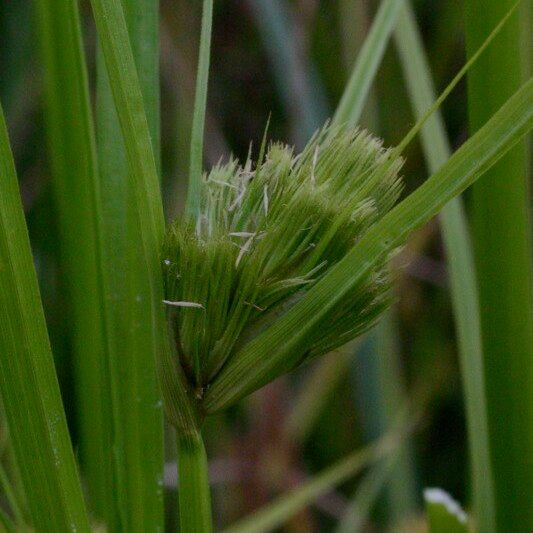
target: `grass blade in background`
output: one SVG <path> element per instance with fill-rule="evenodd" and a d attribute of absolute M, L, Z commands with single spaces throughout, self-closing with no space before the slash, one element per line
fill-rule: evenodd
<path fill-rule="evenodd" d="M 0 489 L 10 509 L 18 528 L 22 529 L 25 525 L 24 514 L 22 510 L 23 503 L 21 494 L 16 489 L 9 478 L 8 474 L 1 461 L 0 462 Z"/>
<path fill-rule="evenodd" d="M 290 4 L 285 0 L 274 0 L 267 2 L 263 0 L 248 0 L 258 30 L 264 44 L 265 50 L 272 68 L 276 85 L 287 114 L 291 119 L 291 130 L 297 146 L 305 144 L 312 135 L 324 122 L 328 115 L 328 110 L 325 92 L 314 66 L 305 56 L 305 51 L 301 51 L 298 44 L 300 40 L 296 27 L 296 21 L 291 17 Z"/>
<path fill-rule="evenodd" d="M 289 412 L 285 420 L 283 431 L 285 435 L 285 440 L 300 446 L 306 442 L 323 414 L 325 408 L 348 369 L 350 361 L 359 343 L 353 341 L 339 350 L 332 352 L 316 362 L 314 367 L 302 381 L 296 394 Z"/>
<path fill-rule="evenodd" d="M 47 136 L 55 197 L 60 231 L 62 262 L 68 293 L 67 299 L 74 350 L 75 386 L 82 466 L 88 482 L 92 504 L 99 518 L 104 518 L 109 525 L 114 524 L 115 509 L 113 439 L 113 412 L 108 363 L 106 328 L 104 311 L 105 297 L 103 286 L 99 227 L 97 169 L 92 118 L 90 114 L 89 92 L 77 2 L 69 1 L 56 5 L 50 0 L 39 0 L 35 2 L 45 78 Z"/>
<path fill-rule="evenodd" d="M 371 86 L 393 29 L 403 0 L 383 0 L 368 35 L 360 52 L 345 91 L 333 118 L 333 122 L 340 123 L 357 123 L 362 111 Z"/>
<path fill-rule="evenodd" d="M 291 360 L 293 349 L 320 321 L 352 287 L 368 274 L 384 254 L 388 254 L 402 244 L 410 233 L 436 215 L 445 204 L 472 184 L 482 172 L 488 169 L 522 138 L 532 128 L 533 102 L 533 81 L 530 81 L 514 94 L 490 120 L 487 124 L 454 153 L 452 157 L 418 189 L 395 207 L 369 230 L 352 250 L 306 293 L 304 297 L 272 326 L 246 345 L 221 371 L 216 381 L 207 392 L 204 401 L 206 412 L 211 413 L 217 411 L 263 385 L 291 367 L 296 362 Z"/>
<path fill-rule="evenodd" d="M 494 531 L 494 504 L 484 383 L 483 358 L 478 299 L 473 255 L 465 213 L 460 199 L 455 199 L 442 209 L 440 217 L 447 255 L 456 325 L 464 391 L 472 476 L 473 498 L 478 527 L 485 532 Z M 395 36 L 408 89 L 415 115 L 420 118 L 435 99 L 435 93 L 421 38 L 411 9 L 407 3 L 400 13 Z M 438 110 L 421 129 L 421 140 L 429 170 L 434 173 L 446 162 L 451 153 L 441 115 Z"/>
<path fill-rule="evenodd" d="M 387 483 L 392 477 L 401 452 L 401 447 L 396 453 L 383 459 L 375 465 L 372 466 L 360 482 L 355 494 L 348 506 L 348 508 L 334 533 L 354 533 L 362 531 L 375 504 L 377 499 Z M 397 524 L 401 522 L 393 522 Z"/>
<path fill-rule="evenodd" d="M 532 271 L 526 160 L 524 144 L 520 144 L 478 181 L 472 193 L 474 248 L 478 279 L 484 354 L 491 454 L 495 486 L 497 531 L 507 531 L 511 528 L 526 530 L 533 522 L 533 507 L 531 503 L 531 488 L 533 484 L 533 340 Z M 521 84 L 520 11 L 517 11 L 497 39 L 468 74 L 468 102 L 471 132 L 478 130 L 492 114 Z M 490 30 L 514 4 L 514 0 L 467 0 L 465 13 L 466 19 L 467 52 L 471 55 Z M 531 9 L 530 2 L 523 2 L 522 9 Z"/>
<path fill-rule="evenodd" d="M 190 150 L 189 173 L 186 207 L 186 215 L 192 218 L 197 216 L 200 206 L 201 182 L 202 177 L 205 116 L 206 111 L 210 58 L 213 9 L 213 0 L 204 0 L 203 5 L 201 33 L 194 108 Z"/>
<path fill-rule="evenodd" d="M 163 464 L 163 436 L 162 409 L 157 381 L 153 340 L 160 331 L 154 328 L 151 305 L 147 304 L 151 297 L 150 278 L 138 238 L 140 223 L 135 204 L 135 195 L 129 175 L 125 149 L 103 57 L 99 52 L 97 59 L 97 132 L 99 164 L 101 184 L 101 223 L 104 235 L 103 248 L 106 281 L 110 296 L 107 301 L 110 369 L 113 384 L 117 475 L 120 485 L 116 500 L 120 513 L 121 528 L 128 531 L 145 531 L 163 528 L 163 497 L 161 483 Z M 127 19 L 130 38 L 139 77 L 156 163 L 159 161 L 159 76 L 158 1 L 127 0 L 123 3 Z"/>
<path fill-rule="evenodd" d="M 312 502 L 332 488 L 353 477 L 366 467 L 394 453 L 401 443 L 403 436 L 397 431 L 386 436 L 377 442 L 353 453 L 317 475 L 310 481 L 275 500 L 263 508 L 226 529 L 223 533 L 259 533 L 276 529 L 281 526 L 289 519 Z"/>
<path fill-rule="evenodd" d="M 386 312 L 379 322 L 368 335 L 363 344 L 352 372 L 355 385 L 355 393 L 360 397 L 363 410 L 363 429 L 367 439 L 374 439 L 386 433 L 397 416 L 399 407 L 407 400 L 406 384 L 402 370 L 402 360 L 399 339 L 399 328 L 394 307 Z M 387 482 L 385 506 L 388 525 L 400 523 L 408 517 L 416 512 L 418 504 L 414 455 L 411 443 L 408 439 L 400 449 L 392 464 L 386 468 L 387 474 L 383 474 L 383 480 L 377 487 L 371 480 L 369 484 L 375 491 Z M 360 501 L 362 491 L 358 489 L 354 499 L 350 504 L 355 509 L 360 509 L 361 505 Z M 381 471 L 385 467 L 379 466 L 376 471 Z M 347 525 L 352 522 L 347 517 Z"/>
<path fill-rule="evenodd" d="M 0 261 L 2 267 L 0 282 L 0 386 L 4 408 L 34 527 L 40 531 L 89 531 L 88 521 L 67 427 L 51 351 L 20 198 L 15 170 L 2 111 L 0 110 Z"/>
<path fill-rule="evenodd" d="M 7 533 L 16 533 L 16 526 L 2 509 L 0 509 L 0 531 L 4 531 Z"/>
<path fill-rule="evenodd" d="M 374 439 L 385 432 L 396 415 L 396 410 L 405 398 L 404 384 L 400 368 L 400 355 L 397 345 L 397 326 L 393 316 L 394 311 L 390 310 L 387 315 L 368 335 L 355 363 L 355 378 L 364 375 L 364 382 L 359 383 L 356 388 L 360 393 L 367 423 L 365 430 L 369 439 Z M 381 3 L 355 63 L 350 79 L 333 120 L 339 123 L 345 122 L 355 127 L 359 122 L 373 82 L 403 4 L 403 0 L 385 1 Z M 416 499 L 415 478 L 410 448 L 407 444 L 402 449 L 401 456 L 395 462 L 395 466 L 390 475 L 391 482 L 387 492 L 389 503 L 387 512 L 390 516 L 390 522 L 395 523 L 416 510 Z M 357 509 L 360 504 L 356 500 L 353 504 Z M 347 524 L 351 523 L 347 517 Z M 362 366 L 364 371 L 360 372 Z"/>

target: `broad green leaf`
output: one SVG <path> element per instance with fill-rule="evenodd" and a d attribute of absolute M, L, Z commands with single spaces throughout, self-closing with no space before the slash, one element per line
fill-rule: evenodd
<path fill-rule="evenodd" d="M 471 193 L 471 213 L 484 357 L 485 387 L 494 489 L 494 507 L 497 531 L 529 530 L 533 523 L 533 509 L 531 494 L 533 483 L 533 316 L 533 275 L 531 220 L 531 160 L 527 157 L 525 143 L 520 143 L 477 182 Z M 531 36 L 531 17 L 527 20 L 533 9 L 532 1 L 523 1 L 500 35 L 467 75 L 469 130 L 474 133 L 522 84 L 527 71 L 522 64 L 522 59 L 531 58 L 531 46 L 522 40 L 521 27 Z M 471 57 L 490 28 L 515 4 L 515 0 L 469 0 L 464 3 L 467 57 Z"/>
<path fill-rule="evenodd" d="M 467 516 L 458 503 L 447 493 L 441 489 L 434 488 L 424 490 L 424 496 L 429 533 L 468 533 Z"/>
<path fill-rule="evenodd" d="M 149 294 L 145 303 L 153 328 L 150 352 L 157 354 L 158 372 L 162 391 L 170 419 L 176 425 L 183 428 L 195 427 L 195 415 L 190 402 L 181 370 L 171 352 L 168 340 L 166 320 L 163 304 L 163 288 L 160 264 L 160 256 L 164 230 L 164 221 L 158 175 L 141 90 L 130 43 L 123 9 L 120 0 L 92 0 L 93 11 L 115 105 L 123 137 L 134 196 L 135 213 L 138 218 L 139 248 L 143 260 Z"/>
<path fill-rule="evenodd" d="M 42 61 L 44 66 L 46 132 L 53 188 L 59 223 L 62 266 L 68 291 L 67 300 L 74 351 L 73 360 L 78 425 L 80 434 L 80 452 L 83 472 L 87 477 L 92 504 L 97 514 L 111 523 L 116 513 L 113 488 L 116 483 L 113 450 L 113 410 L 108 360 L 108 343 L 105 310 L 106 297 L 103 280 L 101 218 L 93 123 L 91 115 L 88 84 L 77 3 L 71 0 L 57 4 L 50 0 L 37 0 L 34 4 L 37 16 Z"/>
<path fill-rule="evenodd" d="M 15 170 L 2 111 L 0 110 L 0 361 L 0 389 L 13 447 L 23 483 L 34 527 L 41 531 L 89 531 L 88 521 L 56 376 L 20 198 Z"/>
<path fill-rule="evenodd" d="M 101 223 L 103 230 L 103 255 L 106 282 L 110 297 L 106 300 L 109 338 L 109 359 L 114 397 L 115 419 L 116 465 L 120 486 L 115 501 L 120 510 L 121 529 L 129 531 L 163 529 L 163 497 L 161 486 L 163 455 L 162 407 L 157 380 L 153 337 L 160 334 L 152 319 L 150 278 L 139 237 L 140 218 L 136 207 L 133 183 L 130 177 L 124 144 L 103 57 L 100 52 L 97 57 L 97 80 L 96 111 L 101 207 Z M 129 34 L 140 82 L 148 124 L 157 162 L 159 158 L 159 83 L 158 0 L 128 0 L 123 3 L 127 19 Z"/>
<path fill-rule="evenodd" d="M 350 252 L 323 278 L 309 290 L 305 297 L 272 326 L 248 344 L 223 368 L 216 381 L 206 393 L 204 405 L 207 412 L 215 412 L 253 391 L 292 367 L 297 362 L 290 359 L 294 349 L 335 307 L 345 294 L 362 280 L 382 258 L 403 244 L 408 234 L 438 213 L 446 203 L 474 182 L 479 175 L 493 164 L 525 134 L 531 129 L 533 110 L 533 81 L 530 80 L 503 106 L 481 130 L 468 141 L 434 174 L 417 190 L 393 209 L 371 228 Z"/>

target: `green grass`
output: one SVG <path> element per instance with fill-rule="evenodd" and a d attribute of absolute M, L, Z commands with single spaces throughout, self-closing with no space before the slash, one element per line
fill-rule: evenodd
<path fill-rule="evenodd" d="M 440 217 L 448 261 L 457 333 L 462 370 L 467 417 L 471 467 L 473 479 L 473 499 L 480 531 L 493 531 L 495 526 L 492 470 L 489 452 L 489 441 L 484 379 L 483 356 L 476 277 L 469 229 L 461 199 L 455 199 L 442 209 Z M 395 36 L 414 112 L 417 116 L 421 116 L 435 98 L 433 84 L 412 10 L 406 5 L 401 11 Z M 451 151 L 441 115 L 437 111 L 421 130 L 421 139 L 429 171 L 435 172 L 449 158 Z"/>
<path fill-rule="evenodd" d="M 520 143 L 476 184 L 472 192 L 472 215 L 475 257 L 478 279 L 485 369 L 491 457 L 494 474 L 496 503 L 495 508 L 498 532 L 511 528 L 527 528 L 533 521 L 533 511 L 529 496 L 533 482 L 533 465 L 529 458 L 533 452 L 533 364 L 533 343 L 532 268 L 526 155 L 524 143 Z M 513 16 L 498 39 L 493 43 L 468 76 L 468 104 L 471 132 L 479 130 L 492 114 L 522 83 L 521 54 L 528 54 L 528 49 L 521 50 L 520 23 L 520 9 Z M 465 10 L 467 49 L 470 56 L 487 32 L 515 2 L 509 0 L 484 2 L 468 0 Z M 527 2 L 521 8 L 531 9 Z"/>
<path fill-rule="evenodd" d="M 369 465 L 395 452 L 402 440 L 402 433 L 407 430 L 403 426 L 400 431 L 396 430 L 387 435 L 377 442 L 372 444 L 361 450 L 357 450 L 334 465 L 322 472 L 309 482 L 290 493 L 280 497 L 261 510 L 226 529 L 224 533 L 256 533 L 272 530 L 283 525 L 288 519 L 311 502 L 335 486 L 355 475 Z"/>
<path fill-rule="evenodd" d="M 333 121 L 339 123 L 350 123 L 355 125 L 359 120 L 373 80 L 396 22 L 403 0 L 384 0 L 381 4 L 375 19 L 360 51 L 341 100 L 334 114 Z"/>
<path fill-rule="evenodd" d="M 283 387 L 265 389 L 261 401 L 232 408 L 224 419 L 213 416 L 315 356 L 323 355 L 373 323 L 390 302 L 388 261 L 413 233 L 440 212 L 463 381 L 472 477 L 473 515 L 480 532 L 505 531 L 509 523 L 527 523 L 529 423 L 517 423 L 514 412 L 528 420 L 531 390 L 526 385 L 531 328 L 523 138 L 533 127 L 533 80 L 522 83 L 518 66 L 519 37 L 511 5 L 491 4 L 481 18 L 467 12 L 470 59 L 437 100 L 413 15 L 402 0 L 381 2 L 330 127 L 324 128 L 301 155 L 265 141 L 256 158 L 252 149 L 244 169 L 234 163 L 218 166 L 203 176 L 204 130 L 210 69 L 218 130 L 232 147 L 245 138 L 243 152 L 257 118 L 238 109 L 236 70 L 226 78 L 227 65 L 241 62 L 253 77 L 249 96 L 266 116 L 263 64 L 271 63 L 275 76 L 271 126 L 278 135 L 280 124 L 302 141 L 326 107 L 324 96 L 334 102 L 342 91 L 329 79 L 339 58 L 331 32 L 332 14 L 316 3 L 300 13 L 280 1 L 266 7 L 253 1 L 246 3 L 259 32 L 248 35 L 246 17 L 234 6 L 211 38 L 214 1 L 204 0 L 189 160 L 189 192 L 183 218 L 165 228 L 160 177 L 168 176 L 168 147 L 160 123 L 168 124 L 166 105 L 170 86 L 182 90 L 182 80 L 169 84 L 169 71 L 159 72 L 159 5 L 157 0 L 91 0 L 93 19 L 72 0 L 54 8 L 50 0 L 36 0 L 39 63 L 44 67 L 44 131 L 60 246 L 59 282 L 66 286 L 64 310 L 46 301 L 50 294 L 58 294 L 55 266 L 40 232 L 54 233 L 42 208 L 51 203 L 28 179 L 27 158 L 41 171 L 43 155 L 33 140 L 43 135 L 33 97 L 12 99 L 22 79 L 7 72 L 0 89 L 20 106 L 13 122 L 12 141 L 23 170 L 20 193 L 3 115 L 0 122 L 0 530 L 86 531 L 99 526 L 111 531 L 179 530 L 208 532 L 246 510 L 226 487 L 240 473 L 244 497 L 280 495 L 262 508 L 235 523 L 228 531 L 263 531 L 278 527 L 302 515 L 310 524 L 315 514 L 303 510 L 332 490 L 352 495 L 337 531 L 359 530 L 367 520 L 379 528 L 386 519 L 412 512 L 413 490 L 399 481 L 406 439 L 416 425 L 394 413 L 404 413 L 399 364 L 431 391 L 432 403 L 409 393 L 420 431 L 428 436 L 428 417 L 435 414 L 435 402 L 453 388 L 433 390 L 434 377 L 420 372 L 416 340 L 390 336 L 396 327 L 385 320 L 376 346 L 382 355 L 375 368 L 386 392 L 379 401 L 387 437 L 361 449 L 359 412 L 353 408 L 346 378 L 347 356 L 320 361 L 311 375 L 285 382 L 288 401 L 278 396 Z M 357 123 L 373 85 L 373 101 L 381 106 L 382 79 L 391 80 L 391 56 L 385 52 L 391 35 L 395 36 L 416 123 L 396 148 L 386 152 L 370 137 L 350 130 Z M 452 155 L 437 109 L 468 70 L 470 118 L 475 133 Z M 431 176 L 395 206 L 400 158 L 419 131 Z M 458 196 L 491 168 L 486 184 L 474 193 L 474 235 L 480 276 L 477 285 L 467 220 Z M 44 316 L 42 301 L 53 338 L 55 321 L 67 326 L 68 339 L 57 339 L 59 376 L 74 425 L 73 451 Z M 439 339 L 447 327 L 445 318 L 432 325 L 422 316 L 429 343 L 421 349 L 433 357 L 453 351 Z M 222 463 L 225 490 L 214 492 L 218 504 L 213 517 L 208 471 L 212 465 L 215 479 Z M 207 450 L 239 454 L 242 465 L 231 461 L 210 465 L 202 437 L 209 437 Z M 505 221 L 498 229 L 517 228 L 509 242 L 491 226 L 485 211 L 490 206 Z M 246 440 L 232 439 L 227 430 L 243 424 L 247 412 L 257 414 Z M 383 102 L 384 133 L 407 111 Z M 288 122 L 279 121 L 277 106 L 289 110 L 291 98 L 298 98 L 306 116 L 288 112 Z M 372 510 L 384 489 L 391 509 L 373 517 Z M 162 406 L 178 437 L 163 439 Z M 506 72 L 488 97 L 485 76 Z M 241 56 L 229 44 L 237 33 L 247 44 Z M 287 492 L 289 479 L 319 472 Z M 172 461 L 178 448 L 179 482 L 174 488 Z M 19 47 L 20 31 L 8 34 L 9 50 Z M 437 450 L 427 454 L 439 478 Z M 12 25 L 20 10 L 5 15 Z M 354 491 L 353 478 L 366 469 Z M 430 527 L 439 530 L 430 508 Z M 176 12 L 184 12 L 186 3 L 178 2 Z"/>
<path fill-rule="evenodd" d="M 75 530 L 88 533 L 89 524 L 69 436 L 47 332 L 14 166 L 2 110 L 0 108 L 0 170 L 2 177 L 0 184 L 0 258 L 2 265 L 0 280 L 0 348 L 0 384 L 4 409 L 32 520 L 36 528 L 45 531 L 60 531 Z"/>
<path fill-rule="evenodd" d="M 119 452 L 114 451 L 115 465 L 118 486 L 115 499 L 120 527 L 129 531 L 163 528 L 163 496 L 161 486 L 163 463 L 163 418 L 155 366 L 154 327 L 151 308 L 145 304 L 150 298 L 149 273 L 139 240 L 140 218 L 136 210 L 135 195 L 131 183 L 124 144 L 103 58 L 99 53 L 97 61 L 97 105 L 96 112 L 101 201 L 101 220 L 105 237 L 103 254 L 105 262 L 106 282 L 110 296 L 107 301 L 108 334 L 110 339 L 109 362 L 114 398 L 113 416 L 116 446 Z M 139 79 L 156 166 L 160 161 L 159 100 L 159 63 L 158 2 L 123 2 L 134 57 Z"/>
<path fill-rule="evenodd" d="M 65 2 L 56 10 L 49 0 L 38 0 L 35 7 L 42 61 L 44 65 L 48 151 L 61 240 L 61 253 L 67 289 L 68 323 L 74 341 L 75 392 L 77 398 L 81 461 L 88 480 L 92 500 L 98 515 L 109 517 L 113 510 L 114 493 L 113 458 L 112 454 L 113 436 L 112 402 L 108 368 L 108 343 L 105 310 L 106 294 L 103 282 L 102 243 L 96 153 L 93 122 L 90 108 L 87 70 L 83 51 L 78 8 L 76 2 Z M 94 413 L 90 418 L 84 415 L 89 411 Z"/>
<path fill-rule="evenodd" d="M 202 20 L 196 89 L 191 137 L 190 150 L 189 173 L 186 212 L 191 218 L 195 218 L 198 214 L 200 206 L 200 199 L 201 179 L 203 171 L 203 152 L 205 119 L 210 58 L 213 9 L 213 0 L 204 0 L 203 5 Z"/>

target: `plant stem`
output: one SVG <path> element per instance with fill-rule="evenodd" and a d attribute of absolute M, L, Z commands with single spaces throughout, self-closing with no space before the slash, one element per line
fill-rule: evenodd
<path fill-rule="evenodd" d="M 195 100 L 190 151 L 189 179 L 186 206 L 186 213 L 188 217 L 196 218 L 200 206 L 200 199 L 203 153 L 203 144 L 209 70 L 213 8 L 213 0 L 204 0 L 203 5 L 202 25 L 201 32 L 199 58 L 197 75 Z"/>
<path fill-rule="evenodd" d="M 200 431 L 185 433 L 179 432 L 177 437 L 178 445 L 179 487 L 178 493 L 179 497 L 180 530 L 189 533 L 208 533 L 213 530 L 210 491 L 209 485 L 207 456 Z"/>
<path fill-rule="evenodd" d="M 333 123 L 356 123 L 361 113 L 372 82 L 379 66 L 392 31 L 400 8 L 402 4 L 402 0 L 385 0 L 381 5 L 363 45 L 341 100 L 333 118 Z"/>
<path fill-rule="evenodd" d="M 530 234 L 528 225 L 528 199 L 524 143 L 520 143 L 488 172 L 484 174 L 473 189 L 473 230 L 480 302 L 482 334 L 483 338 L 491 456 L 494 471 L 497 531 L 527 530 L 533 522 L 533 507 L 531 503 L 531 488 L 533 481 L 533 389 L 532 385 L 533 329 Z M 468 105 L 471 130 L 475 133 L 492 114 L 521 84 L 520 35 L 520 11 L 515 11 L 500 35 L 468 74 Z M 469 0 L 466 4 L 466 31 L 468 56 L 472 55 L 486 35 L 514 4 L 514 0 Z"/>

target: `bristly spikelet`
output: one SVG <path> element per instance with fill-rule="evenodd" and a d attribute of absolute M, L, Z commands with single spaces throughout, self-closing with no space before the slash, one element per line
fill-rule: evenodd
<path fill-rule="evenodd" d="M 163 255 L 166 296 L 177 355 L 192 387 L 201 391 L 211 384 L 224 364 L 245 344 L 270 325 L 300 299 L 307 290 L 355 246 L 362 235 L 394 205 L 401 191 L 401 184 L 398 173 L 402 163 L 400 157 L 392 161 L 392 151 L 382 148 L 381 142 L 360 130 L 325 127 L 316 134 L 301 154 L 295 156 L 292 149 L 279 143 L 271 144 L 263 160 L 254 169 L 249 158 L 243 167 L 235 160 L 216 167 L 204 177 L 200 214 L 194 224 L 176 220 L 168 230 Z M 369 328 L 389 303 L 391 282 L 387 258 L 383 258 L 383 264 L 345 298 L 301 347 L 301 362 L 338 347 Z"/>

